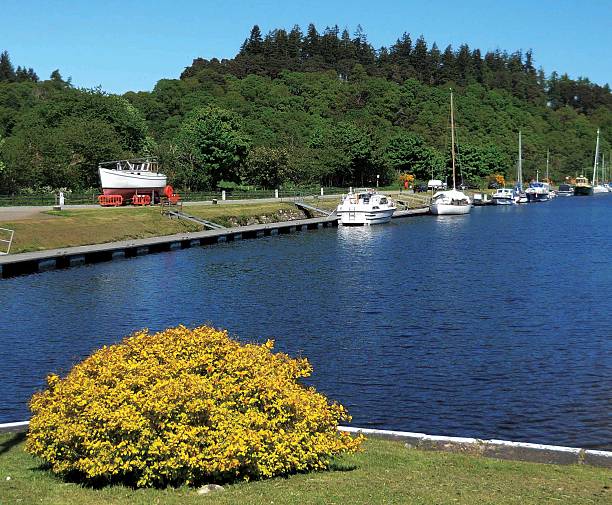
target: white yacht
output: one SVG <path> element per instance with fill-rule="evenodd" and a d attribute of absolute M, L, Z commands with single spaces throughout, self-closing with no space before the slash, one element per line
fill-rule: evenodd
<path fill-rule="evenodd" d="M 494 205 L 512 205 L 516 203 L 515 198 L 515 190 L 508 188 L 498 188 L 492 196 L 492 200 Z"/>
<path fill-rule="evenodd" d="M 439 191 L 434 194 L 430 206 L 430 213 L 437 215 L 461 215 L 469 213 L 471 209 L 471 203 L 469 197 L 462 192 L 456 189 L 455 145 L 454 117 L 453 102 L 453 95 L 451 90 L 450 100 L 451 136 L 452 171 L 453 185 L 453 190 Z"/>
<path fill-rule="evenodd" d="M 342 225 L 369 225 L 386 223 L 390 221 L 396 209 L 395 202 L 390 198 L 371 189 L 357 189 L 343 196 L 341 203 L 338 206 L 336 211 Z"/>

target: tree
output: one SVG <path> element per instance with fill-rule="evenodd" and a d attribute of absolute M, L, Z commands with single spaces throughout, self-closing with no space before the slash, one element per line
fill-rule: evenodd
<path fill-rule="evenodd" d="M 0 82 L 13 82 L 17 80 L 15 70 L 11 62 L 9 55 L 7 51 L 3 51 L 0 55 Z"/>
<path fill-rule="evenodd" d="M 288 164 L 289 155 L 285 149 L 276 149 L 263 146 L 259 146 L 250 150 L 246 159 L 240 170 L 241 179 L 245 182 L 259 187 L 268 188 L 279 188 L 283 181 L 287 180 Z"/>
<path fill-rule="evenodd" d="M 414 134 L 406 133 L 401 133 L 389 139 L 383 152 L 383 158 L 384 162 L 389 169 L 395 172 L 408 173 L 414 174 L 417 179 L 423 180 L 427 180 L 433 176 L 440 177 L 444 170 L 445 161 L 443 156 L 434 148 L 427 146 L 422 137 Z"/>
<path fill-rule="evenodd" d="M 229 111 L 212 106 L 195 108 L 183 122 L 176 138 L 176 143 L 181 166 L 177 168 L 177 179 L 183 186 L 193 189 L 214 189 L 221 180 L 238 182 L 239 178 L 238 169 L 247 153 L 248 142 L 241 130 L 241 126 L 237 116 Z"/>

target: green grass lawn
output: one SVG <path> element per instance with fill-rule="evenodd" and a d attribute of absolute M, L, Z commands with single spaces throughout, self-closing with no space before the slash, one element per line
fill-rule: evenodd
<path fill-rule="evenodd" d="M 1 227 L 15 230 L 11 253 L 25 252 L 143 238 L 186 232 L 201 231 L 201 226 L 186 220 L 172 219 L 162 215 L 159 207 L 148 207 L 142 208 L 124 207 L 118 208 L 74 209 L 59 211 L 41 212 L 23 219 L 4 221 L 0 217 Z M 277 218 L 281 220 L 304 216 L 296 216 L 297 209 L 292 203 L 267 203 L 218 205 L 196 205 L 183 207 L 185 212 L 228 226 L 245 223 L 252 217 L 266 215 L 269 221 Z"/>
<path fill-rule="evenodd" d="M 426 452 L 405 448 L 402 443 L 371 439 L 365 443 L 365 452 L 340 458 L 334 462 L 330 471 L 296 475 L 264 481 L 225 486 L 225 492 L 201 497 L 192 488 L 134 490 L 121 486 L 93 489 L 65 482 L 40 467 L 40 462 L 23 451 L 24 435 L 0 435 L 0 505 L 52 504 L 56 505 L 147 504 L 277 504 L 546 504 L 553 503 L 576 504 L 609 504 L 612 499 L 612 474 L 610 470 L 585 466 L 560 466 L 504 461 L 440 452 Z"/>

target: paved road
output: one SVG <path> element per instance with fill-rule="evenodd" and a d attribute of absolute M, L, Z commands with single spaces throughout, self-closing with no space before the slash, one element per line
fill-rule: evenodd
<path fill-rule="evenodd" d="M 53 206 L 14 206 L 12 207 L 0 207 L 0 222 L 4 221 L 6 222 L 11 221 L 33 219 L 51 219 L 55 217 L 44 213 L 53 209 Z M 291 203 L 298 199 L 294 197 L 285 197 L 283 198 L 269 198 L 217 201 L 216 205 L 238 205 L 264 203 L 286 202 Z M 63 206 L 63 210 L 80 209 L 102 209 L 111 210 L 115 207 L 102 207 L 96 204 L 90 204 L 86 205 L 67 205 Z M 195 201 L 191 202 L 184 202 L 183 206 L 206 205 L 213 205 L 213 201 Z M 326 195 L 318 198 L 339 200 L 341 195 Z M 138 208 L 136 207 L 126 206 L 121 208 Z M 313 197 L 307 197 L 308 200 Z"/>

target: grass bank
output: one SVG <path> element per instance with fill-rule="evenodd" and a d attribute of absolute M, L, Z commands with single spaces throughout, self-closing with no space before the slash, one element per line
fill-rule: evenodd
<path fill-rule="evenodd" d="M 117 208 L 74 209 L 59 211 L 35 212 L 21 218 L 3 219 L 0 208 L 0 227 L 13 229 L 15 233 L 11 253 L 26 252 L 149 237 L 201 230 L 200 226 L 185 220 L 171 219 L 162 215 L 158 207 L 135 208 L 131 207 Z M 300 213 L 296 214 L 295 206 L 288 203 L 250 203 L 248 204 L 214 205 L 192 205 L 185 207 L 185 211 L 226 226 L 233 226 L 261 220 L 268 222 L 300 218 L 304 216 Z"/>
<path fill-rule="evenodd" d="M 267 504 L 421 504 L 439 503 L 476 504 L 531 504 L 554 503 L 581 504 L 608 504 L 611 498 L 610 470 L 585 466 L 559 466 L 495 460 L 455 454 L 407 449 L 399 442 L 367 440 L 364 453 L 340 458 L 334 462 L 330 471 L 297 475 L 263 481 L 226 486 L 225 492 L 202 497 L 192 488 L 131 490 L 122 486 L 112 486 L 100 489 L 85 488 L 77 484 L 63 482 L 40 466 L 40 462 L 23 451 L 23 435 L 0 435 L 0 504 L 46 504 L 50 505 L 91 504 L 141 505 L 156 504 Z"/>

